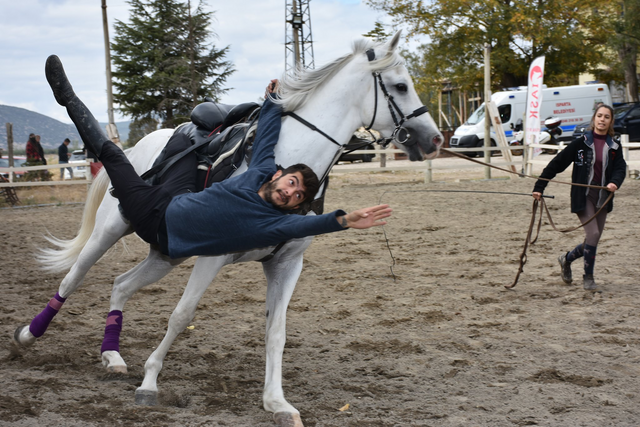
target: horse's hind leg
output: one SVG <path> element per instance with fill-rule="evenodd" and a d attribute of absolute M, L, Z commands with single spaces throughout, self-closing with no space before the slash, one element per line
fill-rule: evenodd
<path fill-rule="evenodd" d="M 161 254 L 157 248 L 151 246 L 149 254 L 146 259 L 132 269 L 115 279 L 111 296 L 110 311 L 107 317 L 103 342 L 101 347 L 102 363 L 109 372 L 127 373 L 127 366 L 119 352 L 119 340 L 122 327 L 122 314 L 125 304 L 135 292 L 150 284 L 157 282 L 168 274 L 175 267 L 187 258 L 173 260 Z"/>
<path fill-rule="evenodd" d="M 69 296 L 81 286 L 88 271 L 102 256 L 112 246 L 129 231 L 129 226 L 122 221 L 119 216 L 112 216 L 104 222 L 104 226 L 95 228 L 87 243 L 83 248 L 74 264 L 61 283 L 55 297 L 51 299 L 43 311 L 34 318 L 29 326 L 22 326 L 17 328 L 14 334 L 14 342 L 20 346 L 32 346 L 38 338 L 43 335 L 51 322 Z"/>

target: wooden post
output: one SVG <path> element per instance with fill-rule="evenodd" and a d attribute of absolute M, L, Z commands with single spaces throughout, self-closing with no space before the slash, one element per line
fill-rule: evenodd
<path fill-rule="evenodd" d="M 7 140 L 8 150 L 8 163 L 9 167 L 13 167 L 14 165 L 13 150 L 13 140 L 12 123 L 6 123 Z M 9 174 L 9 182 L 13 182 L 13 172 L 12 172 L 10 173 Z"/>
<path fill-rule="evenodd" d="M 629 160 L 629 146 L 628 148 L 629 140 L 629 135 L 627 134 L 623 134 L 621 135 L 620 136 L 620 142 L 623 148 L 623 157 Z M 630 176 L 630 169 L 628 164 L 627 162 L 626 171 L 626 177 L 629 178 Z"/>
<path fill-rule="evenodd" d="M 484 145 L 485 149 L 491 147 L 491 140 L 490 129 L 491 123 L 488 106 L 491 99 L 490 72 L 490 46 L 487 42 L 484 49 L 484 76 L 485 98 L 485 124 Z M 491 151 L 484 151 L 484 163 L 490 163 L 491 155 Z M 491 179 L 491 168 L 487 166 L 485 168 L 485 179 Z"/>
<path fill-rule="evenodd" d="M 432 183 L 432 160 L 428 159 L 427 162 L 427 168 L 425 171 L 425 183 Z"/>
<path fill-rule="evenodd" d="M 488 107 L 485 117 L 490 119 L 493 125 L 496 139 L 496 146 L 501 148 L 503 159 L 510 163 L 512 162 L 511 152 L 509 149 L 509 145 L 503 129 L 501 119 L 499 115 L 499 111 L 494 101 L 485 102 L 485 106 Z M 513 165 L 509 165 L 510 169 L 516 174 L 516 167 Z M 512 178 L 513 174 L 508 177 Z"/>
<path fill-rule="evenodd" d="M 439 118 L 438 123 L 438 128 L 442 130 L 442 90 L 440 90 L 438 96 L 438 113 L 439 111 L 438 118 Z"/>
<path fill-rule="evenodd" d="M 116 126 L 114 120 L 113 98 L 112 91 L 112 82 L 110 50 L 110 45 L 108 29 L 107 8 L 106 0 L 102 0 L 102 7 L 103 29 L 105 45 L 105 60 L 106 70 L 107 88 L 108 118 L 109 122 L 106 129 L 108 137 L 115 143 L 118 145 L 120 144 L 119 134 Z"/>

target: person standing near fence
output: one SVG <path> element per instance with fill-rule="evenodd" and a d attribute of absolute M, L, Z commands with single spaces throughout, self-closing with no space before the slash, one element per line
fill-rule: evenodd
<path fill-rule="evenodd" d="M 69 138 L 65 138 L 65 139 L 58 149 L 59 163 L 60 165 L 68 164 L 70 159 L 71 155 L 68 150 L 68 146 L 70 142 Z M 73 179 L 73 169 L 70 167 L 66 167 L 70 175 L 70 179 Z M 61 180 L 64 180 L 64 167 L 61 167 L 60 170 L 61 176 Z"/>
<path fill-rule="evenodd" d="M 614 133 L 613 107 L 603 104 L 598 104 L 592 118 L 588 131 L 573 141 L 553 158 L 541 173 L 540 178 L 552 179 L 573 163 L 572 183 L 594 185 L 608 188 L 608 190 L 571 186 L 571 212 L 576 213 L 583 225 L 596 214 L 611 193 L 617 191 L 624 181 L 626 174 L 626 166 L 621 145 L 613 139 Z M 588 291 L 600 292 L 594 278 L 594 269 L 597 246 L 603 231 L 607 215 L 613 208 L 613 197 L 600 212 L 595 219 L 584 226 L 585 240 L 558 258 L 561 269 L 562 280 L 569 285 L 572 281 L 571 263 L 579 258 L 584 257 L 583 288 Z M 535 199 L 540 200 L 548 181 L 539 179 L 536 183 L 532 194 Z"/>
<path fill-rule="evenodd" d="M 40 143 L 40 135 L 36 135 L 31 132 L 26 147 L 27 162 L 24 163 L 25 166 L 32 166 L 47 165 L 47 163 L 42 145 Z M 37 171 L 30 171 L 26 176 L 28 180 L 51 180 L 48 170 L 39 170 Z"/>
<path fill-rule="evenodd" d="M 44 152 L 39 140 L 35 134 L 31 133 L 29 136 L 29 139 L 26 146 L 26 154 L 28 162 L 34 164 L 46 164 L 46 160 L 44 156 Z"/>

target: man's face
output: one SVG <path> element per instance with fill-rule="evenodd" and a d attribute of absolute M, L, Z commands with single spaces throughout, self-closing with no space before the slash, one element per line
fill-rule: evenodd
<path fill-rule="evenodd" d="M 306 196 L 306 188 L 303 184 L 302 173 L 296 172 L 282 176 L 282 171 L 278 171 L 273 175 L 272 179 L 267 185 L 264 194 L 264 199 L 279 209 L 286 210 L 296 209 L 304 200 Z"/>

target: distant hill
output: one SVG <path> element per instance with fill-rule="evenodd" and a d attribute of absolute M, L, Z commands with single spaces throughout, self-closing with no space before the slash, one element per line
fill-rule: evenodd
<path fill-rule="evenodd" d="M 30 133 L 34 133 L 41 136 L 41 142 L 45 150 L 57 148 L 66 137 L 71 140 L 71 147 L 82 148 L 83 145 L 79 135 L 74 125 L 63 123 L 57 120 L 41 114 L 26 109 L 4 105 L 0 105 L 0 148 L 7 149 L 7 144 L 6 123 L 13 123 L 13 137 L 15 149 L 24 149 Z M 116 123 L 121 140 L 126 142 L 129 132 L 129 121 Z M 100 123 L 103 129 L 106 127 L 106 123 Z"/>

